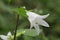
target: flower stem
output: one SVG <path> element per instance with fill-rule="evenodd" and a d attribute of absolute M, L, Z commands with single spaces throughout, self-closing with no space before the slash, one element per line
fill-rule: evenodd
<path fill-rule="evenodd" d="M 16 40 L 17 29 L 18 27 L 19 18 L 19 14 L 17 14 L 16 26 L 14 36 L 14 40 Z"/>

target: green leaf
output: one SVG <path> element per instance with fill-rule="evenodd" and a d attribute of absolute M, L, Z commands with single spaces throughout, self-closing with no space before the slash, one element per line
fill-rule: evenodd
<path fill-rule="evenodd" d="M 20 31 L 18 30 L 17 34 L 20 34 L 18 33 L 23 34 L 27 36 L 38 36 L 35 30 L 33 29 L 20 29 Z"/>
<path fill-rule="evenodd" d="M 38 36 L 35 30 L 33 29 L 25 29 L 26 33 L 25 31 L 24 35 L 29 36 Z"/>
<path fill-rule="evenodd" d="M 26 14 L 25 8 L 23 7 L 19 7 L 21 8 L 16 8 L 15 11 L 20 15 L 24 17 L 28 17 Z"/>

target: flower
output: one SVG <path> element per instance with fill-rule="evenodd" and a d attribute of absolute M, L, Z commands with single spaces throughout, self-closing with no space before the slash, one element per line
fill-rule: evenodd
<path fill-rule="evenodd" d="M 5 35 L 0 35 L 1 39 L 4 40 L 9 40 L 10 36 L 11 36 L 11 32 L 8 32 L 7 36 Z"/>
<path fill-rule="evenodd" d="M 43 19 L 47 18 L 50 14 L 49 13 L 45 15 L 39 15 L 33 12 L 27 11 L 27 13 L 26 13 L 28 17 L 28 19 L 30 23 L 30 30 L 33 26 L 34 27 L 38 35 L 41 31 L 41 29 L 39 29 L 39 25 L 46 26 L 44 27 L 49 27 L 48 23 Z"/>

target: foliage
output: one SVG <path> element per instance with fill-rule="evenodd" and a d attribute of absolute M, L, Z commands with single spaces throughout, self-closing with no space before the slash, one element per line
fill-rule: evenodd
<path fill-rule="evenodd" d="M 59 19 L 60 15 L 60 0 L 0 0 L 0 34 L 7 34 L 8 30 L 9 31 L 13 32 L 11 33 L 14 34 L 14 30 L 16 25 L 16 14 L 19 14 L 20 15 L 19 19 L 19 23 L 18 30 L 20 34 L 22 31 L 23 28 L 23 31 L 27 31 L 25 33 L 20 35 L 18 38 L 18 40 L 60 40 L 60 17 Z M 42 30 L 43 28 L 43 31 L 40 35 L 36 36 L 34 35 L 36 35 L 33 29 L 31 31 L 29 30 L 30 26 L 29 25 L 29 21 L 27 20 L 28 19 L 23 17 L 27 17 L 25 10 L 26 9 L 22 7 L 25 6 L 27 10 L 32 10 L 38 14 L 42 15 L 45 14 L 50 13 L 50 16 L 46 19 L 45 20 L 50 24 L 50 28 L 41 27 Z M 40 13 L 40 11 L 41 10 L 44 12 Z M 20 31 L 21 31 L 21 32 L 20 33 Z"/>

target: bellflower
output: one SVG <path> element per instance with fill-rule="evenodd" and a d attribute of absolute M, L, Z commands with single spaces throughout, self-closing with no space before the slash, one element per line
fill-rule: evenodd
<path fill-rule="evenodd" d="M 39 25 L 46 26 L 44 27 L 49 27 L 49 25 L 44 19 L 48 17 L 50 14 L 49 13 L 45 15 L 39 15 L 33 12 L 27 11 L 26 12 L 28 13 L 26 13 L 28 17 L 28 19 L 30 23 L 30 30 L 33 26 L 34 27 L 38 35 L 41 31 L 41 29 L 39 29 Z"/>
<path fill-rule="evenodd" d="M 6 35 L 0 35 L 1 39 L 4 40 L 9 40 L 10 36 L 11 36 L 11 32 L 7 32 L 9 33 Z"/>

